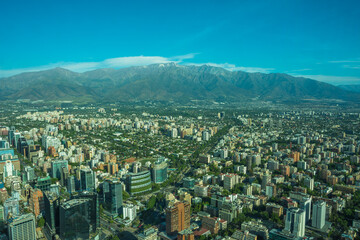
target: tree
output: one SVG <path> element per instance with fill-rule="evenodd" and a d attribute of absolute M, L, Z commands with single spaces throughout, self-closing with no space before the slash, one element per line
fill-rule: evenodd
<path fill-rule="evenodd" d="M 120 240 L 118 236 L 114 235 L 112 236 L 111 236 L 110 240 Z"/>
<path fill-rule="evenodd" d="M 51 183 L 54 184 L 58 181 L 59 181 L 58 178 L 51 178 Z"/>
<path fill-rule="evenodd" d="M 129 198 L 130 198 L 129 192 L 128 194 L 126 191 L 123 191 L 123 200 L 125 201 Z"/>
<path fill-rule="evenodd" d="M 156 198 L 154 195 L 152 196 L 151 197 L 148 201 L 147 206 L 147 208 L 152 210 L 154 207 L 156 202 Z"/>
<path fill-rule="evenodd" d="M 42 216 L 38 221 L 37 223 L 38 227 L 42 228 L 43 227 L 45 223 L 45 220 Z"/>
<path fill-rule="evenodd" d="M 102 215 L 104 211 L 104 209 L 102 205 L 103 204 L 100 204 L 99 211 L 100 215 Z"/>

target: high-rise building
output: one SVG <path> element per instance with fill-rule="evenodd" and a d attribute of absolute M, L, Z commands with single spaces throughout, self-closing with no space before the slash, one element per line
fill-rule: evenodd
<path fill-rule="evenodd" d="M 90 211 L 91 208 L 89 199 L 73 199 L 60 204 L 59 212 L 60 214 L 60 221 L 59 230 L 60 238 L 65 240 L 86 239 L 90 239 L 90 234 L 97 230 L 93 228 L 91 223 L 92 219 L 90 218 L 92 217 Z"/>
<path fill-rule="evenodd" d="M 29 205 L 32 212 L 34 213 L 35 217 L 37 217 L 44 209 L 44 199 L 42 191 L 39 189 L 31 189 L 30 192 Z"/>
<path fill-rule="evenodd" d="M 206 217 L 206 216 L 202 218 L 202 227 L 209 230 L 212 234 L 218 234 L 218 232 L 220 228 L 219 219 L 216 217 Z"/>
<path fill-rule="evenodd" d="M 4 226 L 5 220 L 5 213 L 4 208 L 1 204 L 0 206 L 0 231 L 2 231 Z"/>
<path fill-rule="evenodd" d="M 174 206 L 169 206 L 166 210 L 166 233 L 169 234 L 174 234 L 190 227 L 190 204 L 188 203 L 178 202 L 173 205 Z"/>
<path fill-rule="evenodd" d="M 311 215 L 311 204 L 312 198 L 310 197 L 302 197 L 299 202 L 300 202 L 300 208 L 305 211 L 305 223 L 308 223 L 310 221 Z"/>
<path fill-rule="evenodd" d="M 232 222 L 237 216 L 237 209 L 235 204 L 228 202 L 223 201 L 222 203 L 220 202 L 218 202 L 219 212 L 219 216 L 220 218 L 225 220 L 228 222 Z"/>
<path fill-rule="evenodd" d="M 93 191 L 95 188 L 95 176 L 94 172 L 90 169 L 81 169 L 80 174 L 81 189 L 84 191 Z"/>
<path fill-rule="evenodd" d="M 177 128 L 173 128 L 172 130 L 171 128 L 171 137 L 173 138 L 177 138 L 178 134 Z"/>
<path fill-rule="evenodd" d="M 6 200 L 3 205 L 4 207 L 5 219 L 8 219 L 10 212 L 13 215 L 19 215 L 19 201 L 16 199 L 12 197 Z"/>
<path fill-rule="evenodd" d="M 141 194 L 152 190 L 151 182 L 150 171 L 141 171 L 143 172 L 134 173 L 130 173 L 127 175 L 126 182 L 127 191 L 132 195 Z"/>
<path fill-rule="evenodd" d="M 23 180 L 27 181 L 31 181 L 34 180 L 36 176 L 35 177 L 35 173 L 34 168 L 30 167 L 31 166 L 27 166 L 24 168 L 25 172 L 24 175 L 25 179 Z"/>
<path fill-rule="evenodd" d="M 275 197 L 277 193 L 276 189 L 276 185 L 273 183 L 268 183 L 266 186 L 265 192 L 267 197 L 270 198 Z"/>
<path fill-rule="evenodd" d="M 224 159 L 226 159 L 228 156 L 228 149 L 226 148 L 222 149 L 220 151 L 220 157 Z"/>
<path fill-rule="evenodd" d="M 121 214 L 121 209 L 123 201 L 122 198 L 122 186 L 121 182 L 117 181 L 110 180 L 106 180 L 103 184 L 103 190 L 104 208 L 110 212 L 111 214 L 116 215 Z"/>
<path fill-rule="evenodd" d="M 21 137 L 16 141 L 18 141 L 17 144 L 17 151 L 22 154 L 23 154 L 25 158 L 28 154 L 29 147 L 28 142 L 25 137 Z"/>
<path fill-rule="evenodd" d="M 210 138 L 210 133 L 207 131 L 203 131 L 202 134 L 202 140 L 204 141 L 208 141 Z"/>
<path fill-rule="evenodd" d="M 167 172 L 168 166 L 165 160 L 160 160 L 160 159 L 154 163 L 152 167 L 152 179 L 154 183 L 162 183 L 162 182 L 166 181 L 167 177 Z"/>
<path fill-rule="evenodd" d="M 237 182 L 238 178 L 238 175 L 237 174 L 233 174 L 229 173 L 224 176 L 224 188 L 227 190 L 231 190 Z"/>
<path fill-rule="evenodd" d="M 305 177 L 304 182 L 305 186 L 311 190 L 315 189 L 314 188 L 314 179 L 309 177 Z"/>
<path fill-rule="evenodd" d="M 67 167 L 63 167 L 61 170 L 61 176 L 60 181 L 62 186 L 66 186 L 67 184 L 67 179 L 69 176 L 69 169 Z"/>
<path fill-rule="evenodd" d="M 128 218 L 131 221 L 135 219 L 136 217 L 136 206 L 132 204 L 127 204 L 123 206 L 123 217 L 124 219 Z"/>
<path fill-rule="evenodd" d="M 17 150 L 18 142 L 19 138 L 20 140 L 21 134 L 17 132 L 14 133 L 14 138 L 12 139 L 14 148 L 16 148 Z"/>
<path fill-rule="evenodd" d="M 13 143 L 15 135 L 15 131 L 16 131 L 14 126 L 11 126 L 9 131 L 8 134 L 8 139 L 10 146 L 14 146 L 14 141 Z"/>
<path fill-rule="evenodd" d="M 319 228 L 317 229 L 321 229 L 323 228 L 325 224 L 326 212 L 326 203 L 323 201 L 318 201 L 313 205 L 312 222 L 312 227 Z"/>
<path fill-rule="evenodd" d="M 296 236 L 297 237 L 303 237 L 305 234 L 305 211 L 301 209 L 297 208 L 291 208 L 287 210 L 285 225 L 285 231 L 290 233 Z"/>
<path fill-rule="evenodd" d="M 62 168 L 68 168 L 68 161 L 66 160 L 56 160 L 51 162 L 52 177 L 55 178 L 61 179 L 62 172 Z"/>
<path fill-rule="evenodd" d="M 36 185 L 35 183 L 35 188 L 37 188 L 44 192 L 44 191 L 48 191 L 50 190 L 51 180 L 50 176 L 49 176 L 42 178 L 38 178 L 37 181 Z"/>
<path fill-rule="evenodd" d="M 59 213 L 60 199 L 55 193 L 48 191 L 47 190 L 44 194 L 45 220 L 45 224 L 44 229 L 48 239 L 52 239 L 55 234 L 60 232 L 59 231 Z"/>
<path fill-rule="evenodd" d="M 244 186 L 243 190 L 243 194 L 248 195 L 250 195 L 248 196 L 252 195 L 252 185 L 248 184 Z"/>
<path fill-rule="evenodd" d="M 16 171 L 15 170 L 14 164 L 13 166 L 12 161 L 8 160 L 5 163 L 5 165 L 3 169 L 3 180 L 5 183 L 5 179 L 8 177 L 15 175 Z"/>
<path fill-rule="evenodd" d="M 76 191 L 75 186 L 75 176 L 69 176 L 67 179 L 67 191 L 70 193 L 72 193 Z"/>
<path fill-rule="evenodd" d="M 9 219 L 8 229 L 8 233 L 9 239 L 16 240 L 36 240 L 36 239 L 35 218 L 33 214 L 29 213 L 30 214 L 26 214 L 18 216 L 14 216 L 13 218 Z"/>
<path fill-rule="evenodd" d="M 72 198 L 77 199 L 84 199 L 89 201 L 88 206 L 88 221 L 90 225 L 90 232 L 96 232 L 97 230 L 100 226 L 100 222 L 99 203 L 99 198 L 97 193 L 95 192 L 94 192 L 85 191 L 78 194 L 74 194 L 73 193 Z"/>

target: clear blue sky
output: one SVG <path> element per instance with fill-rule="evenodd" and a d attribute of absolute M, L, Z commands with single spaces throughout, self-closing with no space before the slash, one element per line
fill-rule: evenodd
<path fill-rule="evenodd" d="M 93 1 L 39 0 L 31 1 L 1 0 L 0 5 L 0 76 L 8 76 L 24 71 L 40 70 L 59 66 L 80 72 L 100 67 L 122 67 L 160 62 L 176 61 L 180 64 L 211 64 L 225 67 L 230 70 L 238 70 L 268 72 L 283 72 L 298 76 L 302 75 L 335 84 L 346 83 L 360 83 L 360 1 L 306 0 L 260 1 L 247 0 L 227 1 L 195 0 L 137 1 Z"/>

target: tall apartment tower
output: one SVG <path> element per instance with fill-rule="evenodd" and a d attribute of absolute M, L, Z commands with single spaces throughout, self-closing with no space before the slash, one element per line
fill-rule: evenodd
<path fill-rule="evenodd" d="M 70 193 L 72 193 L 76 191 L 75 182 L 75 177 L 73 176 L 69 176 L 67 179 L 67 191 Z"/>
<path fill-rule="evenodd" d="M 297 237 L 303 237 L 305 234 L 305 220 L 306 216 L 305 211 L 299 208 L 289 208 L 286 215 L 285 228 L 284 230 L 291 233 Z"/>
<path fill-rule="evenodd" d="M 166 230 L 167 234 L 174 234 L 190 227 L 190 204 L 186 202 L 179 202 L 175 204 L 173 205 L 175 206 L 168 207 L 166 210 Z"/>
<path fill-rule="evenodd" d="M 117 181 L 108 180 L 104 182 L 103 187 L 103 191 L 104 207 L 110 212 L 115 215 L 121 214 L 121 210 L 123 202 L 122 195 L 122 186 L 121 182 Z"/>
<path fill-rule="evenodd" d="M 318 201 L 313 205 L 312 222 L 312 227 L 319 228 L 317 229 L 322 229 L 325 224 L 326 212 L 326 203 L 323 201 Z"/>
<path fill-rule="evenodd" d="M 10 239 L 23 240 L 36 240 L 35 219 L 34 215 L 31 213 L 27 214 L 26 214 L 14 217 L 13 218 L 9 220 L 8 231 L 9 240 Z"/>
<path fill-rule="evenodd" d="M 84 191 L 80 193 L 72 195 L 72 199 L 76 199 L 81 200 L 83 199 L 88 200 L 88 212 L 87 212 L 89 219 L 88 217 L 88 222 L 90 225 L 90 231 L 92 232 L 96 232 L 100 226 L 100 220 L 99 205 L 99 201 L 98 194 L 95 192 Z"/>
<path fill-rule="evenodd" d="M 46 191 L 44 194 L 45 215 L 45 221 L 44 232 L 48 239 L 52 239 L 59 231 L 59 212 L 60 200 L 58 196 L 54 192 Z"/>
<path fill-rule="evenodd" d="M 59 231 L 61 239 L 89 239 L 92 231 L 90 223 L 91 219 L 90 220 L 89 208 L 90 210 L 89 204 L 89 200 L 85 199 L 73 199 L 60 204 L 59 210 L 60 218 Z"/>
<path fill-rule="evenodd" d="M 305 211 L 305 223 L 308 224 L 311 218 L 311 205 L 312 199 L 310 195 L 310 197 L 306 196 L 307 197 L 302 197 L 299 202 L 300 202 L 300 208 Z"/>
<path fill-rule="evenodd" d="M 84 191 L 94 191 L 95 187 L 95 177 L 94 172 L 90 169 L 81 169 L 80 174 L 81 189 Z"/>

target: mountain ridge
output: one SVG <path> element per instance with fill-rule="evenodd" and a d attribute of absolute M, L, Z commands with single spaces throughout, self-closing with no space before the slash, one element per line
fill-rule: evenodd
<path fill-rule="evenodd" d="M 330 99 L 336 99 L 344 101 L 360 102 L 360 94 L 348 91 L 326 83 L 307 78 L 297 77 L 282 73 L 251 73 L 240 71 L 231 71 L 218 67 L 206 65 L 179 65 L 175 63 L 166 63 L 132 67 L 119 69 L 105 68 L 79 73 L 62 68 L 58 68 L 35 72 L 23 73 L 5 78 L 0 78 L 0 99 L 5 100 L 27 99 L 36 100 L 66 100 L 84 97 L 98 101 L 131 101 L 144 100 L 179 101 L 202 100 L 218 100 L 241 101 L 256 98 L 262 100 L 279 101 L 313 99 L 323 100 Z"/>

